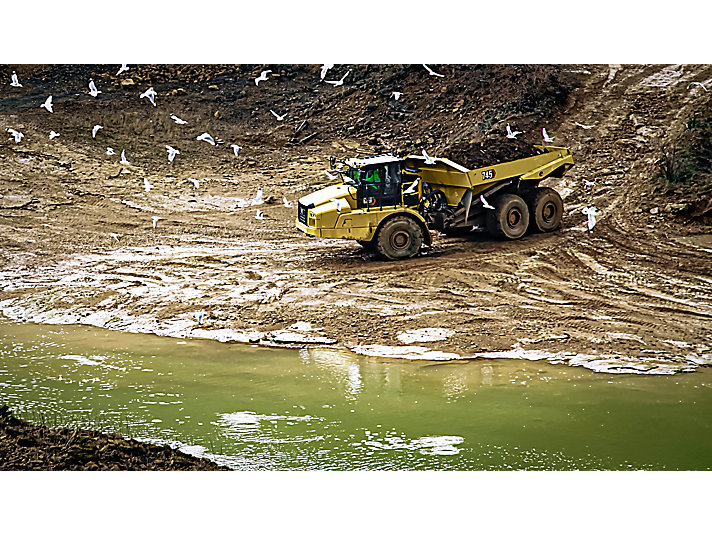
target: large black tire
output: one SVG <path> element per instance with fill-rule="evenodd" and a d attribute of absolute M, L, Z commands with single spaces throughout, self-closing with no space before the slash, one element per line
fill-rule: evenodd
<path fill-rule="evenodd" d="M 563 213 L 563 202 L 557 191 L 548 187 L 538 187 L 528 192 L 524 195 L 524 199 L 527 204 L 530 214 L 529 230 L 532 232 L 550 232 L 555 230 L 560 227 Z"/>
<path fill-rule="evenodd" d="M 406 216 L 397 216 L 387 220 L 379 230 L 375 239 L 376 247 L 376 251 L 388 259 L 392 260 L 405 259 L 416 255 L 420 250 L 423 243 L 423 237 L 422 230 L 415 220 Z"/>
<path fill-rule="evenodd" d="M 495 210 L 487 210 L 486 225 L 488 232 L 498 237 L 512 240 L 520 238 L 526 233 L 529 223 L 529 211 L 526 203 L 521 197 L 511 194 L 501 194 L 494 202 Z"/>

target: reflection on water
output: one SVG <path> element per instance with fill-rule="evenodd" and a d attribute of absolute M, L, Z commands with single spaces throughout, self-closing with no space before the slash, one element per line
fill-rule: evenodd
<path fill-rule="evenodd" d="M 141 440 L 169 444 L 195 456 L 204 456 L 238 469 L 709 469 L 708 444 L 712 436 L 711 370 L 672 376 L 601 375 L 587 370 L 537 361 L 497 360 L 452 361 L 396 360 L 354 354 L 333 348 L 291 350 L 113 332 L 87 327 L 2 323 L 0 327 L 0 403 L 6 403 L 23 418 L 48 424 L 118 432 Z"/>

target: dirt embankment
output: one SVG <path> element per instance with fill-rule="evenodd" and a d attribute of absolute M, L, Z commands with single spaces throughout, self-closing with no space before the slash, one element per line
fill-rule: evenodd
<path fill-rule="evenodd" d="M 569 66 L 429 65 L 444 77 L 431 76 L 421 65 L 336 65 L 325 80 L 346 79 L 337 87 L 319 81 L 319 65 L 134 66 L 117 77 L 118 66 L 16 66 L 0 66 L 0 81 L 17 71 L 23 88 L 2 87 L 0 127 L 18 130 L 26 136 L 17 144 L 8 135 L 0 140 L 0 301 L 4 314 L 15 319 L 89 324 L 129 331 L 297 346 L 317 342 L 332 343 L 370 355 L 386 355 L 390 346 L 405 345 L 409 355 L 438 350 L 459 358 L 493 351 L 509 357 L 541 358 L 611 372 L 674 372 L 712 363 L 712 269 L 709 213 L 696 208 L 709 200 L 700 173 L 679 184 L 667 184 L 659 178 L 660 157 L 675 125 L 684 125 L 708 96 L 689 82 L 710 80 L 712 67 L 691 65 Z M 576 164 L 564 178 L 549 180 L 564 198 L 565 213 L 561 230 L 508 243 L 475 234 L 453 239 L 435 234 L 432 249 L 407 262 L 384 262 L 351 242 L 307 239 L 294 228 L 295 210 L 281 205 L 327 184 L 328 156 L 367 155 L 393 149 L 426 149 L 430 155 L 452 157 L 448 149 L 488 146 L 492 139 L 540 145 L 543 126 L 556 144 L 571 148 Z M 593 233 L 586 232 L 582 208 L 593 205 L 600 211 Z M 139 95 L 152 86 L 158 94 L 155 107 Z M 102 92 L 95 98 L 86 93 L 90 77 Z M 52 93 L 54 114 L 38 107 Z M 216 140 L 215 146 L 195 139 L 206 131 Z M 181 151 L 169 164 L 165 144 Z M 266 204 L 250 204 L 259 186 Z M 506 124 L 522 135 L 506 140 Z M 262 70 L 272 70 L 266 81 L 254 84 Z M 122 149 L 131 165 L 118 163 Z M 231 144 L 243 147 L 235 158 Z M 255 219 L 257 206 L 267 217 Z M 93 138 L 92 127 L 103 126 Z"/>
<path fill-rule="evenodd" d="M 61 428 L 49 428 L 45 426 L 31 424 L 16 418 L 10 412 L 7 406 L 0 406 L 0 470 L 60 470 L 64 471 L 83 470 L 129 470 L 133 471 L 146 470 L 198 470 L 203 471 L 228 470 L 206 459 L 200 459 L 165 446 L 158 446 L 127 439 L 115 434 L 104 434 L 92 431 Z"/>

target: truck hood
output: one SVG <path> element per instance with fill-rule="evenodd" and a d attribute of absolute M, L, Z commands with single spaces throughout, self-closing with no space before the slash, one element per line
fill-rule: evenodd
<path fill-rule="evenodd" d="M 310 209 L 318 207 L 328 203 L 334 200 L 344 198 L 348 201 L 352 200 L 351 196 L 356 197 L 356 189 L 345 184 L 340 185 L 333 185 L 309 194 L 299 199 L 299 202 Z"/>

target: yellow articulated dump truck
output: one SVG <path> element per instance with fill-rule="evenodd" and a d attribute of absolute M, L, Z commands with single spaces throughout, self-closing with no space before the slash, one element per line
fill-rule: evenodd
<path fill-rule="evenodd" d="M 391 260 L 410 258 L 431 243 L 430 229 L 447 234 L 460 233 L 477 227 L 503 239 L 519 239 L 528 231 L 549 232 L 559 228 L 563 211 L 562 198 L 553 188 L 538 186 L 545 177 L 562 177 L 574 164 L 570 150 L 562 147 L 534 145 L 541 154 L 471 170 L 445 158 L 429 157 L 423 150 L 423 155 L 384 154 L 338 161 L 332 156 L 330 160 L 330 168 L 340 174 L 344 184 L 329 186 L 299 199 L 296 228 L 308 235 L 325 238 L 351 239 Z"/>

